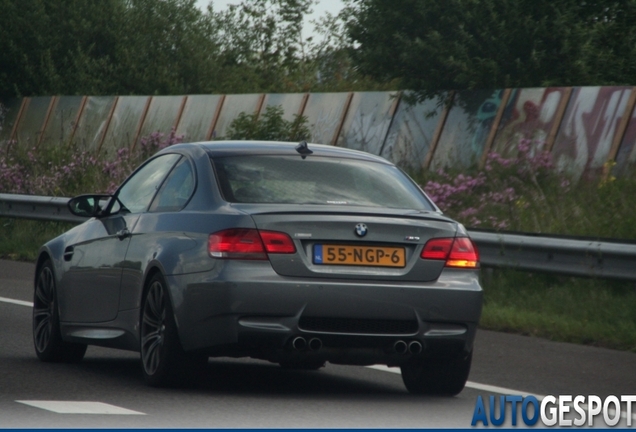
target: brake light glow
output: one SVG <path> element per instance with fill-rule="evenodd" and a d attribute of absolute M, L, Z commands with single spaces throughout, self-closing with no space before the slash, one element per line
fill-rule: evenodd
<path fill-rule="evenodd" d="M 261 238 L 268 253 L 292 254 L 296 252 L 296 250 L 292 240 L 289 235 L 285 233 L 272 231 L 259 231 Z"/>
<path fill-rule="evenodd" d="M 425 259 L 446 260 L 450 251 L 452 247 L 453 242 L 453 238 L 439 238 L 435 239 L 432 239 L 427 242 L 424 247 L 421 254 L 421 258 Z"/>
<path fill-rule="evenodd" d="M 287 234 L 273 231 L 260 231 L 256 229 L 242 228 L 233 228 L 224 230 L 214 233 L 209 236 L 208 249 L 210 256 L 215 258 L 234 259 L 267 260 L 267 253 L 295 253 L 296 250 L 292 240 Z"/>
<path fill-rule="evenodd" d="M 466 268 L 475 268 L 479 267 L 479 257 L 477 249 L 471 240 L 467 237 L 459 237 L 455 238 L 438 238 L 429 240 L 425 245 L 421 254 L 421 258 L 425 259 L 446 260 L 445 267 Z"/>

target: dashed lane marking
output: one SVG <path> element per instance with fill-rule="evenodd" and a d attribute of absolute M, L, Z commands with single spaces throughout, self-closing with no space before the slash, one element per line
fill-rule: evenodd
<path fill-rule="evenodd" d="M 544 395 L 537 394 L 501 387 L 467 381 L 465 386 L 474 389 L 489 392 L 507 395 L 513 394 L 527 396 L 531 395 L 540 400 L 544 399 Z M 88 414 L 138 414 L 145 415 L 145 414 L 120 408 L 110 405 L 97 402 L 66 402 L 44 401 L 16 401 L 29 405 L 36 406 L 35 403 L 48 404 L 96 404 L 111 407 L 117 410 L 128 411 L 127 413 L 114 413 L 96 412 L 92 413 L 86 412 L 81 412 Z M 369 368 L 392 373 L 401 374 L 400 369 L 395 367 L 389 367 L 382 365 L 368 366 Z M 24 301 L 0 297 L 0 302 L 15 304 L 25 306 L 33 307 L 33 303 Z M 626 413 L 621 413 L 622 419 L 627 417 Z M 636 421 L 636 414 L 632 414 L 632 418 Z M 54 410 L 41 406 L 37 406 L 44 409 Z"/>
<path fill-rule="evenodd" d="M 31 302 L 24 301 L 0 297 L 0 302 L 2 302 L 20 305 L 24 306 L 33 307 L 33 303 Z"/>
<path fill-rule="evenodd" d="M 501 387 L 467 381 L 465 387 L 492 393 L 496 393 L 506 395 L 513 395 L 534 396 L 540 401 L 546 396 L 537 394 L 517 390 Z M 400 368 L 394 367 L 389 367 L 382 365 L 374 365 L 366 367 L 373 369 L 397 374 L 401 374 Z M 627 412 L 621 412 L 621 418 L 627 419 Z M 615 416 L 615 410 L 611 409 L 609 411 L 611 416 Z M 587 410 L 587 405 L 582 403 L 581 407 Z M 632 414 L 632 419 L 636 421 L 636 414 Z"/>
<path fill-rule="evenodd" d="M 135 411 L 100 402 L 80 401 L 49 401 L 27 400 L 17 400 L 16 402 L 57 413 L 60 414 L 91 414 L 114 415 L 147 415 L 144 413 Z"/>

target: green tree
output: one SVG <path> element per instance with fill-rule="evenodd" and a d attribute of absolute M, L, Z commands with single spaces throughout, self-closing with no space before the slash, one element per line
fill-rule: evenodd
<path fill-rule="evenodd" d="M 219 68 L 218 61 L 219 49 L 209 17 L 196 6 L 196 0 L 125 0 L 126 10 L 117 58 L 115 83 L 118 93 L 155 94 L 172 94 L 211 93 L 216 89 L 215 84 L 219 78 Z"/>
<path fill-rule="evenodd" d="M 364 73 L 380 81 L 397 79 L 401 88 L 416 90 L 419 99 L 434 96 L 445 90 L 513 87 L 632 84 L 636 71 L 636 1 L 538 0 L 400 0 L 355 0 L 353 18 L 348 27 L 349 38 L 356 48 L 351 51 L 354 64 Z"/>

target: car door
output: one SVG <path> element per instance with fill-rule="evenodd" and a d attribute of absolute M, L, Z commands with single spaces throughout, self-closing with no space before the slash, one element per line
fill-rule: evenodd
<path fill-rule="evenodd" d="M 182 157 L 175 165 L 154 198 L 147 212 L 142 213 L 134 228 L 131 242 L 126 255 L 126 264 L 122 278 L 120 304 L 120 311 L 138 308 L 145 270 L 149 262 L 155 259 L 160 261 L 165 272 L 172 273 L 179 264 L 181 252 L 193 248 L 195 243 L 184 231 L 184 222 L 179 220 L 179 213 L 189 201 L 196 187 L 196 176 L 193 166 L 187 157 Z"/>
<path fill-rule="evenodd" d="M 81 237 L 77 238 L 75 243 L 66 246 L 65 259 L 71 262 L 61 282 L 62 290 L 60 304 L 62 320 L 66 322 L 81 322 L 92 323 L 112 321 L 116 318 L 119 308 L 120 287 L 123 270 L 128 267 L 140 267 L 141 263 L 127 262 L 125 258 L 134 227 L 140 215 L 147 210 L 157 191 L 168 173 L 181 156 L 174 154 L 165 154 L 150 160 L 133 174 L 122 186 L 116 194 L 110 209 L 110 216 L 91 220 L 86 223 Z"/>

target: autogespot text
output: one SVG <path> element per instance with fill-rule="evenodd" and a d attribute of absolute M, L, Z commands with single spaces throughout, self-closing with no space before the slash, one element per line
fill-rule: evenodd
<path fill-rule="evenodd" d="M 529 426 L 535 426 L 539 421 L 546 426 L 593 426 L 599 422 L 603 422 L 602 426 L 616 426 L 623 416 L 626 420 L 626 426 L 632 426 L 632 403 L 636 401 L 636 395 L 609 396 L 603 399 L 595 395 L 584 396 L 562 395 L 555 396 L 551 395 L 546 396 L 540 401 L 534 396 L 509 395 L 495 396 L 490 396 L 485 400 L 480 394 L 477 398 L 471 424 L 473 426 L 502 426 L 506 421 L 507 412 L 510 416 L 510 425 L 515 426 L 522 424 Z"/>

